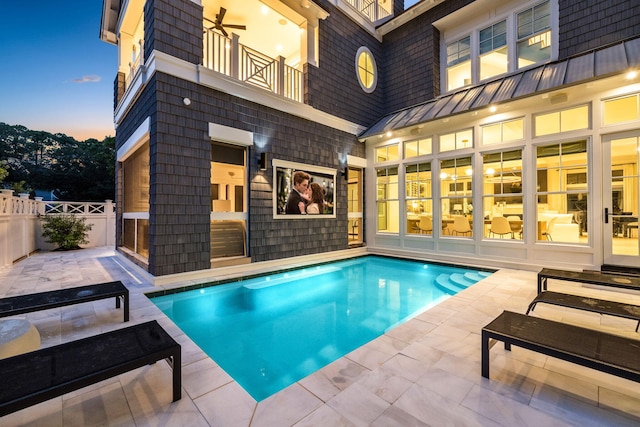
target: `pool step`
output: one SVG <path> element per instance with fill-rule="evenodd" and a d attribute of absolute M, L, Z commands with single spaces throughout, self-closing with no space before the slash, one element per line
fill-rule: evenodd
<path fill-rule="evenodd" d="M 462 287 L 451 280 L 451 274 L 440 274 L 436 279 L 436 285 L 446 292 L 452 294 L 458 293 L 462 290 L 466 289 L 466 287 Z"/>
<path fill-rule="evenodd" d="M 458 273 L 453 273 L 452 275 L 451 273 L 449 280 L 464 289 L 476 283 L 478 281 L 476 280 L 466 278 L 464 274 Z"/>
<path fill-rule="evenodd" d="M 475 272 L 468 272 L 464 273 L 464 277 L 474 282 L 475 283 L 487 277 L 487 275 L 483 275 L 479 273 L 485 273 L 483 272 L 477 272 L 473 271 Z"/>
<path fill-rule="evenodd" d="M 448 293 L 453 294 L 457 293 L 465 289 L 490 275 L 492 273 L 480 271 L 470 271 L 472 272 L 458 273 L 453 273 L 449 274 L 445 273 L 439 275 L 436 279 L 436 285 Z"/>

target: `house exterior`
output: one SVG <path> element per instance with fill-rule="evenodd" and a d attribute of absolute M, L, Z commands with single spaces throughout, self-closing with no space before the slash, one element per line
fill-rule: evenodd
<path fill-rule="evenodd" d="M 118 69 L 114 87 L 117 160 L 117 247 L 156 276 L 193 272 L 222 266 L 324 253 L 365 245 L 370 252 L 465 263 L 519 267 L 550 266 L 598 269 L 603 265 L 640 266 L 637 224 L 639 207 L 638 152 L 640 145 L 640 77 L 633 74 L 640 65 L 640 4 L 632 0 L 590 1 L 424 0 L 405 10 L 402 0 L 243 0 L 104 0 L 100 38 L 118 46 Z M 308 173 L 307 183 L 323 189 L 320 213 L 292 212 L 285 207 L 290 193 L 296 189 L 296 171 Z"/>

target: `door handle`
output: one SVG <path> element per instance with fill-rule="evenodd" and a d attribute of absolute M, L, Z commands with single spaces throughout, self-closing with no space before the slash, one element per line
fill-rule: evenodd
<path fill-rule="evenodd" d="M 604 209 L 604 214 L 605 224 L 609 222 L 609 214 L 608 209 L 606 206 Z"/>

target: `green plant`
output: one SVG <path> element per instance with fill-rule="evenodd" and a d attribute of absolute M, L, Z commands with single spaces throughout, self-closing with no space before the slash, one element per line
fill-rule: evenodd
<path fill-rule="evenodd" d="M 46 238 L 48 243 L 53 243 L 58 245 L 60 250 L 80 249 L 79 245 L 88 243 L 88 233 L 92 228 L 92 224 L 85 224 L 86 218 L 78 218 L 70 214 L 54 214 L 52 215 L 47 215 L 42 218 L 43 222 L 43 231 L 42 236 Z"/>

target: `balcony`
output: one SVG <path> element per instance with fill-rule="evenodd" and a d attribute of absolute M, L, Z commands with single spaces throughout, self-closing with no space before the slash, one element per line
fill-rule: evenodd
<path fill-rule="evenodd" d="M 214 71 L 263 89 L 277 94 L 298 102 L 303 102 L 303 75 L 302 71 L 285 64 L 285 58 L 281 56 L 273 58 L 238 42 L 240 37 L 234 33 L 227 37 L 208 28 L 204 27 L 203 44 L 204 48 L 203 61 L 202 65 Z"/>
<path fill-rule="evenodd" d="M 357 12 L 365 17 L 373 23 L 379 20 L 387 17 L 391 15 L 393 10 L 392 9 L 393 2 L 385 2 L 390 9 L 389 11 L 382 5 L 380 0 L 343 0 L 348 4 L 354 8 Z"/>

